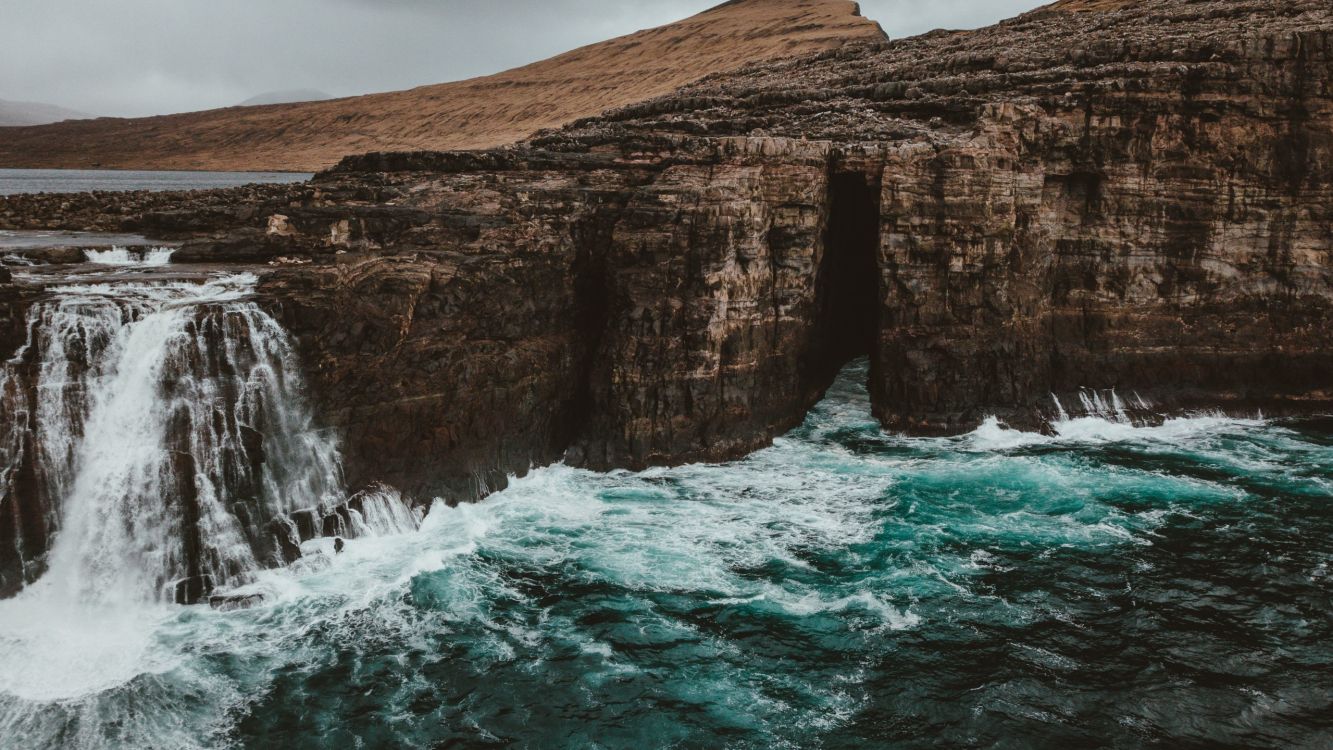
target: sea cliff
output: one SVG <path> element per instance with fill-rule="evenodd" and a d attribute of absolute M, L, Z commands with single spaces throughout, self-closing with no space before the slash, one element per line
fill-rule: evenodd
<path fill-rule="evenodd" d="M 114 221 L 95 209 L 65 210 L 50 196 L 0 199 L 5 226 L 115 227 L 189 240 L 174 259 L 258 270 L 258 298 L 294 335 L 318 418 L 340 431 L 350 488 L 387 482 L 418 499 L 474 500 L 505 485 L 506 477 L 558 460 L 601 470 L 737 458 L 796 425 L 850 357 L 870 355 L 869 386 L 875 414 L 891 430 L 931 434 L 967 432 L 992 415 L 1021 427 L 1037 427 L 1058 413 L 1110 409 L 1144 421 L 1191 410 L 1304 415 L 1333 411 L 1333 9 L 1318 0 L 1154 0 L 1140 3 L 1060 4 L 976 32 L 942 32 L 746 68 L 495 151 L 356 155 L 302 186 L 121 201 Z M 0 285 L 0 323 L 19 320 L 28 288 Z M 21 343 L 20 326 L 0 336 L 6 357 Z"/>

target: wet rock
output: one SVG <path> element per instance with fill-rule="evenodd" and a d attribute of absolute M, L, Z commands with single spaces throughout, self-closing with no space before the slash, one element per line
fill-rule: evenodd
<path fill-rule="evenodd" d="M 242 446 L 248 459 L 252 471 L 258 476 L 266 459 L 264 448 L 265 439 L 263 433 L 247 425 L 239 425 L 238 430 L 241 436 Z"/>
<path fill-rule="evenodd" d="M 308 541 L 322 535 L 322 520 L 317 511 L 313 509 L 308 509 L 291 513 L 290 518 L 294 523 L 297 529 L 300 542 Z"/>
<path fill-rule="evenodd" d="M 349 534 L 349 526 L 343 514 L 335 512 L 325 516 L 322 520 L 321 528 L 322 536 L 327 537 L 339 537 Z"/>
<path fill-rule="evenodd" d="M 199 602 L 213 590 L 215 583 L 213 577 L 204 573 L 204 557 L 207 553 L 204 537 L 205 532 L 200 523 L 201 516 L 196 459 L 191 452 L 183 450 L 173 450 L 170 454 L 172 465 L 171 477 L 175 486 L 175 496 L 167 498 L 169 502 L 180 510 L 180 530 L 184 569 L 191 576 L 176 584 L 175 599 L 178 604 L 194 604 Z M 188 420 L 185 410 L 178 410 L 171 417 L 176 426 L 168 432 L 179 439 L 189 435 Z"/>
<path fill-rule="evenodd" d="M 5 254 L 22 259 L 28 263 L 41 265 L 50 264 L 73 264 L 86 262 L 86 255 L 85 248 L 75 247 L 49 247 L 18 250 Z"/>
<path fill-rule="evenodd" d="M 267 536 L 273 564 L 278 565 L 290 564 L 301 558 L 302 554 L 300 545 L 303 540 L 296 524 L 293 520 L 285 517 L 276 517 L 268 525 Z"/>
<path fill-rule="evenodd" d="M 212 609 L 225 612 L 249 609 L 261 605 L 264 600 L 263 594 L 250 594 L 246 595 L 225 595 L 211 596 L 208 603 Z"/>
<path fill-rule="evenodd" d="M 174 593 L 174 600 L 177 605 L 194 605 L 204 602 L 214 589 L 214 583 L 212 577 L 207 575 L 200 575 L 181 580 L 175 584 Z"/>

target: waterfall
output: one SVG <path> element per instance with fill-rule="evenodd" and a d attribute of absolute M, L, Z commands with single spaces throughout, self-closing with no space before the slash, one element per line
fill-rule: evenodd
<path fill-rule="evenodd" d="M 89 263 L 101 265 L 128 265 L 161 266 L 168 264 L 175 248 L 157 247 L 132 249 L 119 246 L 114 246 L 107 250 L 85 250 L 85 257 Z"/>
<path fill-rule="evenodd" d="M 1116 389 L 1111 389 L 1104 392 L 1085 388 L 1078 393 L 1083 415 L 1103 419 L 1111 423 L 1134 424 L 1136 417 L 1151 411 L 1151 404 L 1136 392 L 1133 401 L 1128 403 L 1120 396 Z M 1057 397 L 1055 401 L 1060 417 L 1060 421 L 1068 421 L 1068 417 Z"/>
<path fill-rule="evenodd" d="M 299 511 L 314 519 L 347 518 L 353 522 L 330 528 L 348 537 L 415 529 L 416 518 L 396 494 L 376 489 L 346 501 L 336 441 L 314 427 L 292 341 L 278 322 L 247 298 L 257 279 L 247 274 L 196 283 L 108 283 L 58 287 L 29 312 L 27 344 L 0 371 L 0 536 L 0 543 L 11 544 L 29 579 L 45 535 L 54 531 L 40 583 L 46 593 L 70 602 L 195 601 L 215 587 L 247 583 L 257 570 L 293 561 L 306 538 L 291 519 Z M 17 531 L 5 530 L 8 517 Z"/>

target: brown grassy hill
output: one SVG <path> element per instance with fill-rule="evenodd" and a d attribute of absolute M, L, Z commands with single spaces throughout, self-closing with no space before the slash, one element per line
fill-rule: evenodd
<path fill-rule="evenodd" d="M 0 128 L 0 167 L 249 170 L 315 171 L 334 165 L 343 155 L 373 151 L 470 149 L 492 147 L 520 140 L 540 129 L 554 127 L 613 108 L 662 95 L 712 72 L 733 70 L 752 62 L 824 50 L 851 42 L 884 38 L 878 24 L 860 16 L 858 6 L 849 0 L 734 0 L 683 21 L 584 47 L 547 60 L 491 76 L 397 92 L 310 103 L 231 108 L 141 119 L 100 119 L 36 127 Z"/>
<path fill-rule="evenodd" d="M 1133 6 L 1139 0 L 1059 0 L 1050 6 L 1051 8 L 1071 12 L 1099 12 L 1119 10 Z"/>

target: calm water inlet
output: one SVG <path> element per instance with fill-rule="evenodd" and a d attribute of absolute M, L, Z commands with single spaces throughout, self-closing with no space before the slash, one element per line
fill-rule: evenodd
<path fill-rule="evenodd" d="M 0 196 L 31 193 L 67 193 L 101 191 L 175 191 L 222 188 L 261 183 L 295 183 L 310 179 L 314 175 L 299 173 L 265 172 L 212 172 L 178 171 L 11 169 L 0 169 Z"/>

